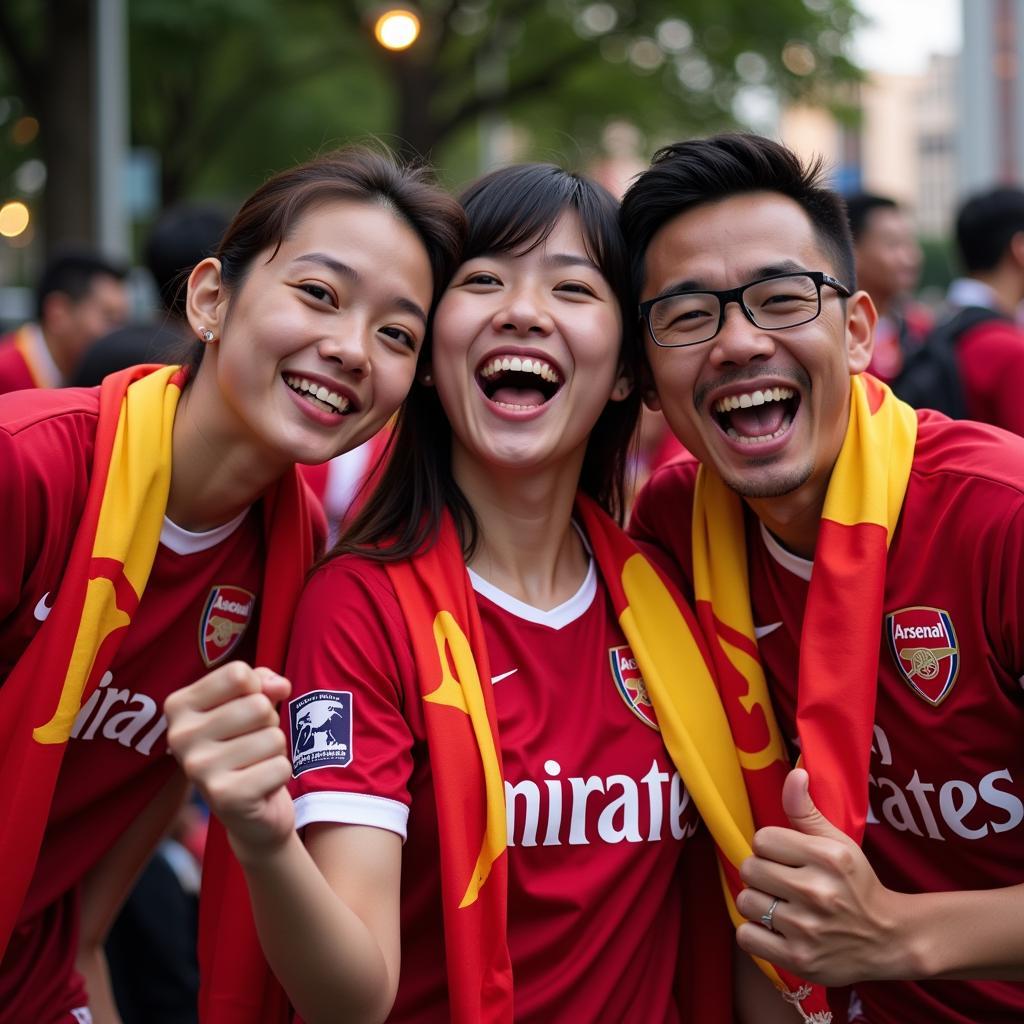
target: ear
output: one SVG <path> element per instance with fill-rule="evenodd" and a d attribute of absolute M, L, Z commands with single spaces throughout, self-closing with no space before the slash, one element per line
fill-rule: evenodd
<path fill-rule="evenodd" d="M 620 372 L 613 385 L 610 395 L 610 401 L 618 402 L 623 400 L 631 394 L 633 390 L 633 382 L 631 377 L 620 367 Z"/>
<path fill-rule="evenodd" d="M 878 318 L 877 312 L 873 302 L 866 291 L 858 291 L 847 300 L 845 333 L 848 367 L 851 373 L 860 373 L 868 368 L 873 350 L 874 333 Z"/>
<path fill-rule="evenodd" d="M 652 411 L 656 412 L 661 410 L 661 404 L 655 384 L 653 374 L 649 364 L 645 359 L 641 372 L 639 385 L 642 393 L 642 400 L 645 406 Z"/>
<path fill-rule="evenodd" d="M 62 335 L 70 318 L 73 304 L 71 298 L 65 293 L 57 291 L 51 291 L 43 300 L 40 312 L 40 320 L 46 329 L 56 335 Z"/>
<path fill-rule="evenodd" d="M 196 265 L 188 278 L 186 309 L 187 317 L 194 334 L 198 336 L 203 329 L 210 329 L 216 338 L 220 337 L 223 329 L 227 305 L 227 290 L 223 282 L 220 261 L 209 256 Z"/>
<path fill-rule="evenodd" d="M 1024 232 L 1016 232 L 1011 238 L 1009 243 L 1008 250 L 1018 268 L 1024 268 Z"/>

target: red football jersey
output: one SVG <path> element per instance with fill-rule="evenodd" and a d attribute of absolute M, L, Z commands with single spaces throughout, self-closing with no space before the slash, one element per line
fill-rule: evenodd
<path fill-rule="evenodd" d="M 41 387 L 55 387 L 60 384 L 61 375 L 46 345 L 40 330 L 35 324 L 25 324 L 19 329 L 0 338 L 0 394 L 18 390 Z M 27 349 L 33 362 L 30 367 L 24 353 Z M 24 346 L 24 350 L 17 344 L 18 340 Z"/>
<path fill-rule="evenodd" d="M 887 565 L 867 827 L 863 847 L 882 883 L 900 892 L 953 891 L 1004 887 L 1024 882 L 1024 556 L 1024 441 L 1001 431 L 965 421 L 954 423 L 935 413 L 922 411 L 911 477 Z M 811 564 L 784 550 L 747 509 L 746 528 L 753 617 L 780 727 L 795 748 L 796 666 Z M 931 981 L 857 984 L 866 1020 L 874 1024 L 962 1024 L 1024 1020 L 1024 984 L 1004 982 Z M 691 574 L 690 529 L 695 461 L 686 461 L 659 470 L 637 502 L 631 530 L 670 549 L 687 574 Z"/>
<path fill-rule="evenodd" d="M 254 613 L 262 569 L 263 532 L 257 515 L 245 514 L 232 523 L 205 534 L 190 534 L 166 520 L 150 579 L 131 626 L 108 673 L 78 714 L 66 751 L 37 868 L 0 973 L 0 1023 L 41 1019 L 86 1003 L 82 983 L 72 967 L 77 941 L 76 886 L 171 776 L 175 764 L 167 753 L 162 703 L 171 691 L 196 679 L 231 656 L 251 659 L 255 637 Z M 46 617 L 59 589 L 88 485 L 98 407 L 98 389 L 14 393 L 0 399 L 0 534 L 4 539 L 4 569 L 0 576 L 0 681 L 5 678 Z"/>
<path fill-rule="evenodd" d="M 509 847 L 508 925 L 517 1021 L 549 1024 L 552 1020 L 677 1022 L 673 988 L 681 918 L 676 866 L 683 842 L 697 827 L 696 812 L 665 750 L 634 659 L 614 618 L 603 586 L 593 566 L 577 595 L 547 613 L 525 605 L 471 574 L 488 648 L 504 768 Z M 299 607 L 288 666 L 295 693 L 284 713 L 292 747 L 297 820 L 301 826 L 317 821 L 370 824 L 406 837 L 402 877 L 402 971 L 392 1021 L 448 1021 L 436 813 L 421 704 L 408 630 L 384 568 L 350 555 L 331 562 L 313 575 Z"/>
<path fill-rule="evenodd" d="M 1005 319 L 992 319 L 983 322 L 964 333 L 957 343 L 957 364 L 962 380 L 967 411 L 970 418 L 998 426 L 1024 436 L 1024 404 L 1019 400 L 1024 383 L 1024 329 Z"/>

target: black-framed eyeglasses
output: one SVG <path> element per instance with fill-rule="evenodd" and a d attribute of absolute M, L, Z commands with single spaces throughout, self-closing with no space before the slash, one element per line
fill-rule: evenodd
<path fill-rule="evenodd" d="M 821 288 L 825 284 L 844 297 L 851 297 L 851 291 L 834 277 L 819 271 L 801 271 L 768 276 L 736 288 L 718 291 L 704 290 L 686 290 L 654 298 L 640 304 L 639 311 L 655 344 L 667 348 L 684 347 L 712 340 L 721 330 L 727 305 L 736 302 L 750 323 L 763 330 L 776 330 L 800 326 L 816 319 L 821 312 Z"/>

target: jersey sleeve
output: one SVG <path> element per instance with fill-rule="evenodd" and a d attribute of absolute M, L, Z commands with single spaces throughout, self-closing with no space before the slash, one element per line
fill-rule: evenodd
<path fill-rule="evenodd" d="M 19 606 L 24 579 L 27 575 L 27 568 L 39 553 L 30 550 L 30 539 L 28 530 L 26 469 L 14 440 L 6 430 L 0 428 L 0 496 L 0 535 L 3 539 L 3 553 L 0 571 L 0 623 L 4 622 Z"/>
<path fill-rule="evenodd" d="M 368 825 L 393 831 L 405 838 L 410 800 L 409 783 L 413 767 L 413 731 L 405 716 L 406 694 L 415 690 L 415 670 L 407 627 L 385 571 L 381 566 L 353 556 L 341 556 L 317 570 L 308 582 L 297 610 L 286 671 L 293 687 L 291 698 L 282 709 L 283 725 L 289 744 L 293 774 L 290 788 L 295 804 L 297 828 L 316 822 Z"/>
<path fill-rule="evenodd" d="M 969 415 L 1024 436 L 1024 405 L 1019 398 L 1024 389 L 1024 333 L 1015 325 L 992 320 L 966 333 L 959 343 L 958 365 L 962 374 L 969 403 Z"/>
<path fill-rule="evenodd" d="M 997 658 L 1012 678 L 1024 688 L 1024 495 L 1008 517 L 1003 535 L 995 548 L 995 563 L 992 567 L 993 584 L 985 590 L 985 617 L 989 641 Z"/>

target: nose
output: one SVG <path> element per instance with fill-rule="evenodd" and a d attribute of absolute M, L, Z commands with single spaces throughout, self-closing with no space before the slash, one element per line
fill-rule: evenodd
<path fill-rule="evenodd" d="M 372 343 L 373 327 L 367 318 L 357 314 L 340 317 L 329 333 L 325 333 L 317 345 L 319 355 L 326 361 L 334 363 L 353 376 L 360 378 L 364 377 L 370 372 L 370 348 Z"/>
<path fill-rule="evenodd" d="M 530 286 L 522 286 L 510 292 L 505 303 L 495 310 L 492 325 L 497 333 L 510 334 L 520 336 L 545 336 L 553 330 L 553 322 L 542 296 L 537 288 Z"/>
<path fill-rule="evenodd" d="M 717 366 L 741 366 L 758 359 L 767 359 L 774 353 L 775 345 L 771 333 L 756 326 L 747 316 L 737 300 L 726 302 L 722 315 L 722 321 L 719 331 L 711 342 L 710 360 Z"/>

